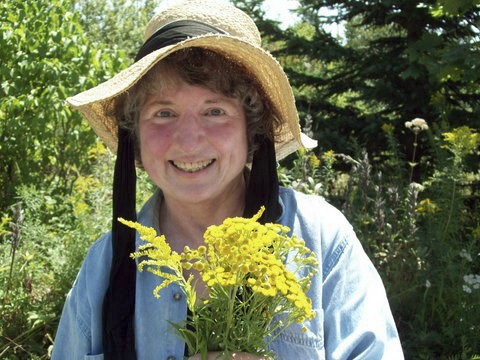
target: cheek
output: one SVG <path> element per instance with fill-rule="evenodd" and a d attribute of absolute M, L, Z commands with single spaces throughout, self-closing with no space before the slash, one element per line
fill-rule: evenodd
<path fill-rule="evenodd" d="M 241 158 L 245 158 L 245 162 L 246 161 L 248 150 L 248 142 L 246 134 L 245 135 L 239 136 L 238 139 L 236 148 L 238 149 L 239 154 Z"/>
<path fill-rule="evenodd" d="M 155 126 L 144 126 L 140 125 L 139 132 L 140 154 L 142 161 L 146 158 L 153 156 L 157 157 L 165 152 L 169 145 L 172 137 L 172 133 L 166 129 L 161 129 Z"/>
<path fill-rule="evenodd" d="M 247 163 L 248 144 L 247 137 L 245 133 L 245 130 L 241 128 L 238 128 L 228 134 L 224 134 L 218 138 L 221 139 L 223 147 L 226 151 L 230 153 L 233 161 L 240 163 Z"/>

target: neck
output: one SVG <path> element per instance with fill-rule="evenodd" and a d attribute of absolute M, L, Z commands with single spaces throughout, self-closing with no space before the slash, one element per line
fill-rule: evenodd
<path fill-rule="evenodd" d="M 161 231 L 166 237 L 172 249 L 178 252 L 183 250 L 186 245 L 195 248 L 204 243 L 203 236 L 206 229 L 211 225 L 219 225 L 228 217 L 242 216 L 245 204 L 245 185 L 242 190 L 230 195 L 229 197 L 201 203 L 181 203 L 165 196 L 160 209 L 160 227 Z"/>

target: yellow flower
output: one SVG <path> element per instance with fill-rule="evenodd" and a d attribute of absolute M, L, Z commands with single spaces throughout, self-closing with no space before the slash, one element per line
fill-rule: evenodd
<path fill-rule="evenodd" d="M 329 150 L 325 152 L 324 152 L 322 156 L 322 159 L 328 163 L 333 163 L 335 160 L 335 152 L 333 150 Z"/>
<path fill-rule="evenodd" d="M 222 224 L 208 227 L 204 235 L 204 244 L 197 249 L 185 247 L 183 252 L 179 254 L 171 250 L 164 236 L 157 236 L 155 230 L 138 224 L 120 219 L 122 223 L 137 230 L 146 243 L 140 246 L 137 252 L 131 254 L 132 258 L 140 259 L 138 266 L 140 272 L 144 268 L 162 278 L 161 282 L 154 290 L 154 295 L 158 297 L 161 290 L 173 283 L 177 284 L 184 290 L 188 307 L 193 315 L 187 322 L 197 330 L 193 333 L 185 330 L 182 326 L 173 324 L 176 330 L 193 348 L 192 353 L 199 353 L 198 344 L 207 344 L 209 336 L 215 333 L 223 345 L 222 350 L 236 349 L 261 355 L 269 354 L 266 345 L 262 348 L 258 346 L 273 334 L 282 331 L 294 322 L 302 323 L 306 320 L 315 317 L 311 301 L 306 295 L 312 278 L 317 270 L 318 265 L 315 255 L 305 245 L 305 241 L 286 235 L 291 231 L 288 227 L 278 224 L 261 224 L 257 221 L 265 210 L 263 206 L 252 218 L 235 217 L 226 219 Z M 197 300 L 195 289 L 192 285 L 193 275 L 186 280 L 183 276 L 183 270 L 193 269 L 198 271 L 208 290 L 209 298 Z M 249 329 L 249 335 L 237 336 L 239 328 Z M 332 150 L 323 155 L 335 158 Z M 282 321 L 273 320 L 282 313 Z M 213 349 L 218 349 L 218 341 Z M 296 277 L 303 273 L 304 277 Z"/>
<path fill-rule="evenodd" d="M 438 211 L 438 206 L 432 201 L 428 198 L 421 200 L 415 209 L 416 212 L 422 214 L 427 214 L 434 213 Z"/>
<path fill-rule="evenodd" d="M 461 157 L 473 153 L 480 144 L 480 134 L 467 126 L 462 126 L 457 128 L 450 132 L 446 132 L 442 134 L 446 143 L 447 144 L 443 146 L 453 153 Z"/>
<path fill-rule="evenodd" d="M 203 255 L 206 254 L 206 247 L 204 246 L 199 246 L 198 251 L 199 255 Z"/>
<path fill-rule="evenodd" d="M 106 147 L 104 146 L 102 142 L 98 141 L 94 147 L 88 150 L 88 156 L 90 159 L 94 158 L 98 158 L 101 155 L 105 154 L 107 151 Z"/>
<path fill-rule="evenodd" d="M 193 269 L 198 271 L 200 272 L 204 270 L 205 269 L 204 264 L 200 262 L 197 262 L 192 265 Z"/>
<path fill-rule="evenodd" d="M 309 162 L 311 167 L 315 168 L 319 166 L 320 164 L 320 160 L 315 154 L 311 154 L 309 157 Z"/>
<path fill-rule="evenodd" d="M 391 124 L 384 123 L 381 127 L 382 131 L 386 133 L 386 134 L 390 134 L 393 133 L 394 129 L 394 126 Z"/>

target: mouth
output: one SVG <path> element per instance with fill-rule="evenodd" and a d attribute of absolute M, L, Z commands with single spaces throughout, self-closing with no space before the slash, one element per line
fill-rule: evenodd
<path fill-rule="evenodd" d="M 208 160 L 195 162 L 189 162 L 175 161 L 171 160 L 170 163 L 176 168 L 183 171 L 191 173 L 197 172 L 202 170 L 206 168 L 212 164 L 215 160 L 216 159 L 212 159 Z"/>

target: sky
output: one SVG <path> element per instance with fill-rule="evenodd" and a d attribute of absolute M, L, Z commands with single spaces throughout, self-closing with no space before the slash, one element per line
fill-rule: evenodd
<path fill-rule="evenodd" d="M 264 6 L 267 17 L 273 20 L 278 20 L 282 22 L 282 27 L 287 27 L 294 24 L 296 22 L 297 18 L 295 14 L 291 12 L 291 9 L 295 9 L 298 4 L 296 0 L 264 0 Z"/>
<path fill-rule="evenodd" d="M 295 0 L 264 0 L 264 6 L 267 17 L 273 20 L 278 20 L 282 22 L 281 28 L 285 28 L 289 26 L 294 25 L 298 18 L 295 13 L 290 12 L 298 6 L 298 2 Z M 339 35 L 337 34 L 343 35 L 343 30 L 344 30 L 342 25 L 333 24 L 324 28 L 328 31 L 334 36 Z M 333 14 L 332 10 L 325 9 L 320 10 L 322 14 L 329 15 Z"/>
<path fill-rule="evenodd" d="M 291 9 L 295 9 L 298 3 L 297 0 L 264 0 L 264 4 L 265 12 L 268 18 L 275 20 L 281 21 L 282 25 L 280 27 L 285 28 L 294 24 L 298 19 L 295 14 L 290 11 Z M 326 30 L 330 32 L 335 36 L 342 31 L 342 26 L 333 25 L 326 29 Z M 163 0 L 161 3 L 160 8 L 174 4 L 179 2 L 183 0 Z"/>
<path fill-rule="evenodd" d="M 267 15 L 270 19 L 282 21 L 286 26 L 291 25 L 295 22 L 295 16 L 289 12 L 289 9 L 295 8 L 297 1 L 295 0 L 264 0 L 265 8 Z M 162 0 L 159 8 L 167 7 L 174 4 L 181 2 L 183 0 Z M 229 1 L 225 0 L 223 1 Z"/>

